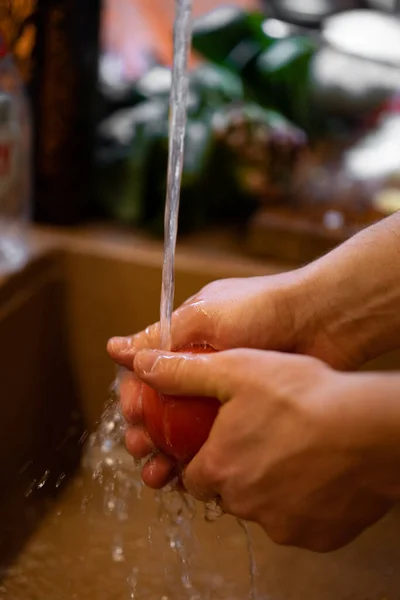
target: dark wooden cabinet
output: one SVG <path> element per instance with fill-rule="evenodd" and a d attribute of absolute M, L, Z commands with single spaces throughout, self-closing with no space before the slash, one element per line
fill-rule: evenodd
<path fill-rule="evenodd" d="M 17 60 L 31 99 L 34 133 L 34 217 L 36 221 L 61 225 L 71 225 L 84 220 L 88 214 L 91 198 L 91 182 L 93 139 L 97 113 L 97 83 L 99 48 L 99 32 L 102 0 L 0 0 L 0 26 Z"/>

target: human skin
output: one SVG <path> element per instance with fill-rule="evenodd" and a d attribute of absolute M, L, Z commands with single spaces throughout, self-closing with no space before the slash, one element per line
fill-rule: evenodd
<path fill-rule="evenodd" d="M 184 471 L 182 479 L 185 489 L 201 501 L 219 497 L 224 511 L 262 526 L 271 539 L 280 544 L 292 545 L 320 552 L 332 551 L 350 542 L 366 528 L 381 518 L 400 498 L 400 405 L 398 398 L 400 375 L 372 373 L 347 373 L 336 371 L 314 358 L 258 350 L 239 349 L 204 355 L 167 354 L 154 350 L 143 350 L 135 356 L 134 371 L 143 382 L 162 393 L 217 397 L 221 403 L 220 411 L 207 441 Z M 151 461 L 146 468 L 151 471 Z"/>
<path fill-rule="evenodd" d="M 241 348 L 267 349 L 307 355 L 320 359 L 337 370 L 348 371 L 356 369 L 366 361 L 398 346 L 400 330 L 400 260 L 400 215 L 395 215 L 362 232 L 329 254 L 305 267 L 290 273 L 275 276 L 217 281 L 207 286 L 174 313 L 172 328 L 173 349 L 196 343 L 208 343 L 218 350 Z M 155 450 L 142 424 L 140 384 L 133 367 L 136 354 L 144 348 L 156 348 L 159 343 L 159 325 L 155 324 L 143 332 L 129 338 L 115 338 L 109 342 L 108 349 L 112 359 L 131 370 L 123 375 L 121 383 L 121 399 L 124 413 L 130 425 L 126 439 L 128 450 L 138 458 L 143 458 Z M 143 469 L 143 479 L 150 487 L 159 488 L 167 482 L 172 473 L 172 463 L 164 456 L 158 453 Z M 253 419 L 250 412 L 247 416 L 249 424 Z"/>
<path fill-rule="evenodd" d="M 292 272 L 270 276 L 220 280 L 209 284 L 174 312 L 172 322 L 172 350 L 191 344 L 207 343 L 219 350 L 241 347 L 287 351 L 315 356 L 337 369 L 353 369 L 399 345 L 400 319 L 400 213 L 396 214 L 365 230 L 320 259 Z M 109 354 L 117 363 L 131 369 L 136 352 L 146 347 L 157 348 L 160 340 L 159 322 L 132 336 L 111 338 L 108 345 Z"/>

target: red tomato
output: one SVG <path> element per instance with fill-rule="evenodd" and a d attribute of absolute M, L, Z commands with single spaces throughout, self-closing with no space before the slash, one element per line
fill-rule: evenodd
<path fill-rule="evenodd" d="M 155 446 L 167 455 L 181 464 L 187 464 L 195 456 L 207 439 L 212 426 L 220 407 L 220 403 L 217 398 L 172 396 L 159 394 L 143 383 L 142 389 L 144 424 Z M 181 349 L 186 352 L 205 353 L 213 352 L 213 348 L 200 346 Z"/>

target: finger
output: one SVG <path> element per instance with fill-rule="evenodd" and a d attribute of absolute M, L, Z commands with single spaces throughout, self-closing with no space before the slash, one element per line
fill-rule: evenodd
<path fill-rule="evenodd" d="M 177 352 L 172 353 L 147 349 L 137 353 L 134 362 L 134 370 L 137 377 L 159 392 L 181 396 L 217 397 L 222 403 L 229 401 L 236 393 L 241 393 L 244 398 L 248 397 L 250 390 L 262 386 L 265 396 L 270 388 L 275 393 L 277 385 L 287 382 L 287 374 L 290 369 L 295 379 L 296 372 L 303 373 L 304 367 L 311 364 L 318 367 L 318 372 L 325 375 L 327 367 L 321 362 L 309 357 L 295 356 L 284 353 L 250 349 L 236 349 L 204 354 Z M 312 370 L 312 377 L 316 377 L 317 371 Z"/>
<path fill-rule="evenodd" d="M 208 458 L 208 443 L 206 443 L 196 456 L 192 460 L 183 471 L 182 478 L 183 486 L 193 497 L 202 502 L 206 502 L 214 500 L 219 496 L 219 486 L 215 476 L 215 472 L 213 466 L 209 469 L 210 461 Z"/>
<path fill-rule="evenodd" d="M 128 371 L 121 376 L 119 390 L 121 409 L 125 419 L 131 425 L 135 425 L 141 423 L 143 418 L 142 411 L 142 384 L 133 373 Z"/>
<path fill-rule="evenodd" d="M 148 347 L 157 347 L 157 343 L 152 344 L 152 337 L 150 333 L 151 327 L 142 332 L 131 336 L 119 337 L 114 337 L 109 340 L 107 344 L 107 351 L 110 357 L 119 365 L 127 367 L 128 369 L 132 369 L 134 357 L 137 351 L 140 349 Z"/>
<path fill-rule="evenodd" d="M 216 397 L 222 402 L 226 402 L 241 383 L 240 374 L 243 370 L 243 365 L 240 361 L 236 351 L 218 352 L 204 355 L 200 354 L 167 353 L 156 350 L 142 350 L 135 356 L 134 369 L 137 376 L 155 390 L 168 394 L 188 396 Z"/>
<path fill-rule="evenodd" d="M 161 454 L 152 457 L 144 466 L 142 470 L 142 480 L 147 486 L 153 489 L 160 489 L 166 486 L 176 475 L 175 467 L 174 463 L 165 456 Z"/>
<path fill-rule="evenodd" d="M 207 343 L 214 346 L 215 330 L 211 317 L 205 311 L 201 309 L 201 302 L 195 302 L 195 297 L 176 310 L 172 316 L 171 326 L 172 348 L 176 350 L 191 344 L 194 345 L 201 345 Z M 136 335 L 124 337 L 115 337 L 110 339 L 107 346 L 107 350 L 110 356 L 116 363 L 131 369 L 136 353 L 141 350 L 147 348 L 159 348 L 161 336 L 160 333 L 160 323 L 157 322 Z"/>
<path fill-rule="evenodd" d="M 147 433 L 144 428 L 139 426 L 140 427 L 133 427 L 129 428 L 125 435 L 125 443 L 127 450 L 135 459 L 140 460 L 148 456 L 155 451 L 154 445 L 151 439 Z"/>

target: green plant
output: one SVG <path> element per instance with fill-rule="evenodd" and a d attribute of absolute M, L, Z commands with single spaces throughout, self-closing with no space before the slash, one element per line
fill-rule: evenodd
<path fill-rule="evenodd" d="M 255 209 L 261 195 L 280 188 L 282 182 L 274 183 L 274 173 L 269 172 L 267 162 L 269 154 L 277 146 L 300 148 L 305 141 L 300 128 L 307 130 L 310 120 L 308 99 L 308 73 L 315 46 L 307 37 L 300 37 L 275 40 L 266 35 L 263 28 L 265 17 L 232 9 L 221 9 L 205 17 L 195 24 L 193 35 L 193 48 L 207 60 L 190 74 L 190 97 L 181 198 L 180 231 L 185 232 L 214 223 L 243 223 Z M 105 214 L 121 222 L 141 226 L 158 235 L 162 235 L 168 148 L 168 117 L 170 74 L 168 69 L 157 66 L 136 83 L 137 104 L 130 109 L 121 110 L 107 119 L 99 130 L 97 161 L 97 196 Z M 291 165 L 284 162 L 279 171 L 279 180 L 286 171 L 289 182 Z M 254 184 L 257 169 L 264 178 L 261 187 Z"/>

